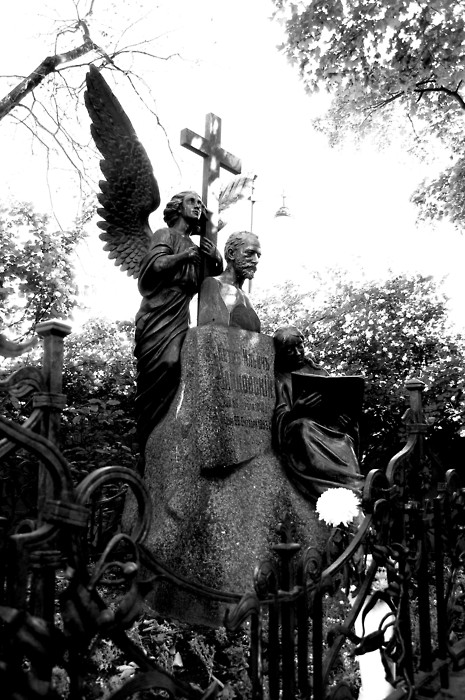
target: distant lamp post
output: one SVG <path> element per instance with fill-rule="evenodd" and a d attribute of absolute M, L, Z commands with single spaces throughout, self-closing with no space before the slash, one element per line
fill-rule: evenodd
<path fill-rule="evenodd" d="M 286 198 L 284 194 L 283 193 L 282 198 L 283 200 L 282 205 L 277 211 L 275 214 L 275 218 L 284 217 L 289 217 L 291 216 L 290 212 L 288 208 L 285 204 L 285 200 Z"/>

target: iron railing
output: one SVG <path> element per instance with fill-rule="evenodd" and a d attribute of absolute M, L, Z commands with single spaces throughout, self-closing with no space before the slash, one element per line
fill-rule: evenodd
<path fill-rule="evenodd" d="M 28 700 L 59 696 L 52 686 L 52 668 L 63 667 L 69 678 L 69 700 L 84 698 L 83 661 L 96 637 L 110 639 L 138 669 L 137 674 L 111 695 L 112 700 L 123 700 L 144 689 L 161 689 L 174 698 L 214 698 L 220 690 L 216 681 L 203 690 L 169 673 L 126 634 L 140 616 L 143 600 L 161 579 L 198 596 L 226 603 L 225 628 L 235 630 L 246 623 L 250 638 L 249 667 L 252 700 L 293 700 L 297 698 L 342 700 L 355 697 L 346 677 L 333 675 L 343 648 L 355 656 L 374 651 L 381 656 L 387 677 L 394 688 L 389 699 L 416 697 L 433 683 L 446 689 L 450 665 L 458 667 L 465 655 L 463 620 L 465 529 L 465 493 L 455 472 L 448 471 L 440 483 L 435 483 L 436 469 L 427 451 L 421 399 L 422 383 L 412 379 L 407 385 L 410 395 L 407 444 L 384 470 L 372 470 L 366 480 L 363 499 L 364 519 L 354 533 L 345 527 L 333 528 L 325 553 L 312 548 L 303 551 L 293 539 L 292 524 L 285 521 L 278 529 L 279 538 L 268 557 L 259 563 L 246 595 L 211 589 L 183 578 L 156 559 L 143 543 L 151 518 L 150 498 L 141 479 L 128 468 L 113 466 L 96 470 L 75 487 L 69 465 L 56 445 L 57 422 L 63 403 L 60 381 L 53 366 L 61 373 L 63 327 L 48 324 L 43 371 L 26 368 L 1 384 L 2 390 L 34 394 L 34 411 L 27 423 L 19 425 L 0 416 L 0 457 L 24 448 L 35 457 L 41 484 L 38 517 L 11 528 L 7 519 L 0 520 L 0 685 L 5 697 Z M 123 483 L 135 493 L 140 517 L 131 536 L 119 531 L 109 536 L 96 562 L 91 556 L 99 528 L 95 504 L 96 494 Z M 355 633 L 356 619 L 365 622 L 379 601 L 390 610 L 374 631 Z M 336 594 L 339 598 L 342 589 L 352 596 L 344 614 L 329 624 L 325 612 Z M 118 588 L 120 598 L 110 606 L 100 590 L 108 581 Z M 385 587 L 375 591 L 373 585 L 377 572 L 384 567 L 388 573 Z M 57 572 L 65 583 L 57 597 Z"/>

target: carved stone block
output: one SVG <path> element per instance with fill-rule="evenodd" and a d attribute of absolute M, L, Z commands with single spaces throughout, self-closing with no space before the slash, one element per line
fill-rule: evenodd
<path fill-rule="evenodd" d="M 178 392 L 166 416 L 153 431 L 147 442 L 145 480 L 153 500 L 154 519 L 146 544 L 153 554 L 174 571 L 196 582 L 218 589 L 241 594 L 252 589 L 254 569 L 260 559 L 270 553 L 272 544 L 279 541 L 275 530 L 288 512 L 295 524 L 297 541 L 306 546 L 323 544 L 328 531 L 319 523 L 314 509 L 290 483 L 271 447 L 270 423 L 274 406 L 274 353 L 272 339 L 265 335 L 233 328 L 205 326 L 189 330 L 182 351 L 182 374 Z M 149 602 L 158 612 L 188 621 L 212 625 L 221 625 L 226 606 L 191 596 L 172 585 L 160 584 Z M 124 521 L 127 530 L 134 519 L 135 503 L 129 500 L 126 506 Z"/>

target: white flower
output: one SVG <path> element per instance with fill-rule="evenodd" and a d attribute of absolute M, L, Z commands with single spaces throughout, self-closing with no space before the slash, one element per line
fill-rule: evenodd
<path fill-rule="evenodd" d="M 319 519 L 324 520 L 329 526 L 348 525 L 359 514 L 360 504 L 360 500 L 350 489 L 342 488 L 330 488 L 319 497 L 316 504 L 316 510 L 319 515 Z"/>

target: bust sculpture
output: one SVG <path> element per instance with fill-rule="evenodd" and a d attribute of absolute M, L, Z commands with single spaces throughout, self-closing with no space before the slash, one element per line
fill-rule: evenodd
<path fill-rule="evenodd" d="M 247 295 L 243 290 L 244 281 L 254 277 L 261 254 L 261 250 L 258 238 L 255 234 L 246 231 L 232 233 L 226 241 L 224 253 L 227 268 L 219 276 L 206 278 L 201 286 L 198 324 L 200 326 L 212 323 L 227 326 L 236 327 L 251 331 L 260 332 L 260 322 Z"/>

